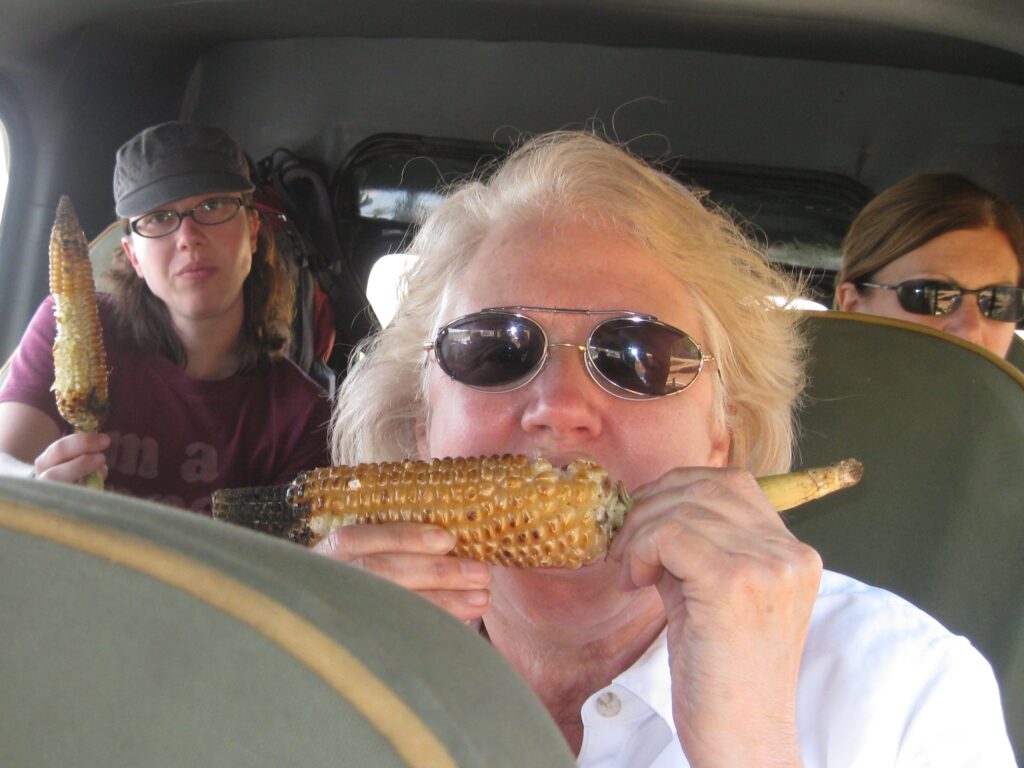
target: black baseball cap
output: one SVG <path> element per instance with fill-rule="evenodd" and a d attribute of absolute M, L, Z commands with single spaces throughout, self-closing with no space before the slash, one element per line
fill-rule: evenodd
<path fill-rule="evenodd" d="M 222 192 L 250 192 L 254 190 L 245 153 L 237 142 L 220 129 L 195 123 L 171 121 L 146 128 L 127 142 L 117 151 L 113 182 L 116 214 L 126 218 L 142 214 L 179 199 L 197 195 Z"/>

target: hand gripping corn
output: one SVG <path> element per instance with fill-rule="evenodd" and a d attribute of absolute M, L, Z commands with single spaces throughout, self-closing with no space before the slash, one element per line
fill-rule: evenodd
<path fill-rule="evenodd" d="M 547 460 L 508 455 L 329 467 L 303 472 L 288 486 L 218 490 L 213 495 L 213 516 L 287 538 L 303 544 L 313 544 L 339 526 L 358 523 L 419 522 L 435 524 L 449 530 L 457 540 L 452 554 L 502 565 L 575 568 L 602 558 L 632 503 L 621 483 L 612 482 L 605 470 L 590 461 L 577 461 L 564 468 L 554 468 Z M 860 480 L 860 463 L 851 459 L 830 467 L 769 477 L 758 481 L 780 511 L 855 483 Z"/>
<path fill-rule="evenodd" d="M 50 289 L 54 299 L 56 334 L 53 350 L 55 371 L 54 389 L 58 411 L 79 432 L 97 431 L 108 407 L 108 372 L 88 246 L 71 202 L 67 196 L 61 196 L 51 236 L 49 255 Z M 87 484 L 102 483 L 98 475 L 88 480 Z"/>

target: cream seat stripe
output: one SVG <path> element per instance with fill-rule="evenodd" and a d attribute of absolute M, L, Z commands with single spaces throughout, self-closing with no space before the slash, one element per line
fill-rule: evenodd
<path fill-rule="evenodd" d="M 336 641 L 274 599 L 204 564 L 141 539 L 9 501 L 0 501 L 0 526 L 57 543 L 65 547 L 105 559 L 129 569 L 138 571 L 207 603 L 251 627 L 300 661 L 335 690 L 366 718 L 395 749 L 411 768 L 456 768 L 456 763 L 447 749 L 419 717 L 384 683 Z"/>

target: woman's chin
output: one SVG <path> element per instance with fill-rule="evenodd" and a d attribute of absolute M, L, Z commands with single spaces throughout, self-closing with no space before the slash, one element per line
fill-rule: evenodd
<path fill-rule="evenodd" d="M 576 569 L 532 569 L 496 568 L 492 573 L 491 589 L 495 608 L 500 611 L 510 610 L 532 624 L 548 624 L 566 627 L 585 626 L 603 622 L 628 609 L 635 601 L 645 599 L 644 591 L 624 592 L 616 588 L 618 563 L 611 561 L 601 561 Z"/>

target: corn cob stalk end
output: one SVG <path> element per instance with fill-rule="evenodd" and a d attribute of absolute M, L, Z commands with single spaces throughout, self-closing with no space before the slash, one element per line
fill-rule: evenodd
<path fill-rule="evenodd" d="M 858 459 L 850 458 L 826 466 L 759 478 L 758 482 L 764 492 L 780 513 L 858 483 L 863 476 L 863 465 Z"/>

